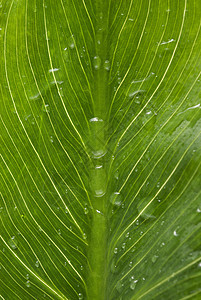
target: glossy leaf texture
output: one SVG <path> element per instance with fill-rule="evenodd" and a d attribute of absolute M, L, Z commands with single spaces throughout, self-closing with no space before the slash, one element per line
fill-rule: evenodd
<path fill-rule="evenodd" d="M 78 299 L 99 300 L 200 299 L 201 261 L 201 96 L 200 88 L 201 62 L 201 4 L 200 0 L 51 0 L 9 0 L 0 2 L 0 100 L 1 169 L 0 192 L 0 297 L 7 300 L 22 299 Z"/>

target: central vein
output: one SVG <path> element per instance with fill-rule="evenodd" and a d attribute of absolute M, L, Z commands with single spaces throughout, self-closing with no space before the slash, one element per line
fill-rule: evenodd
<path fill-rule="evenodd" d="M 88 280 L 87 287 L 87 298 L 90 299 L 102 300 L 106 299 L 105 290 L 106 292 L 106 261 L 107 237 L 108 229 L 106 212 L 107 196 L 107 188 L 106 184 L 107 180 L 107 173 L 106 158 L 108 155 L 106 147 L 107 120 L 107 116 L 109 104 L 108 97 L 108 75 L 109 65 L 107 49 L 107 40 L 108 16 L 109 12 L 108 1 L 100 0 L 96 0 L 96 24 L 95 29 L 96 33 L 95 42 L 95 51 L 93 60 L 94 76 L 93 88 L 94 108 L 94 116 L 90 121 L 91 136 L 90 139 L 90 151 L 92 160 L 91 175 L 90 181 L 91 187 L 93 211 L 92 219 L 91 234 L 89 242 L 89 247 L 88 258 L 91 269 L 87 275 Z"/>

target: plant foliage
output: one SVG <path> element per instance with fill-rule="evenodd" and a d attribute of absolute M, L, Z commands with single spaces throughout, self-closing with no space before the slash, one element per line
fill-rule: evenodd
<path fill-rule="evenodd" d="M 23 299 L 79 299 L 98 300 L 201 299 L 201 188 L 201 107 L 200 103 L 201 45 L 201 0 L 11 0 L 0 2 L 0 93 L 1 97 L 0 126 L 1 137 L 0 224 L 0 298 L 8 300 Z"/>

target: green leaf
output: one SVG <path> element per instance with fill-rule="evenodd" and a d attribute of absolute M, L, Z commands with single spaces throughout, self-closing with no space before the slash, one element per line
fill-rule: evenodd
<path fill-rule="evenodd" d="M 32 0 L 9 0 L 0 2 L 0 66 L 1 119 L 0 242 L 0 298 L 8 300 L 21 299 L 87 299 L 92 300 L 200 299 L 201 261 L 201 105 L 200 81 L 201 67 L 201 0 L 71 0 Z"/>

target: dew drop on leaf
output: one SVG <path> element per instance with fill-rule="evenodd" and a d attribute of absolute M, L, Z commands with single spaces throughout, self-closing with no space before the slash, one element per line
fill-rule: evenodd
<path fill-rule="evenodd" d="M 78 296 L 79 298 L 77 299 L 82 300 L 83 298 L 83 297 L 82 293 L 79 293 Z"/>
<path fill-rule="evenodd" d="M 131 281 L 130 285 L 130 289 L 133 290 L 136 288 L 136 283 L 137 285 L 138 280 L 134 280 L 132 281 Z"/>
<path fill-rule="evenodd" d="M 85 239 L 86 241 L 87 237 L 86 233 L 83 233 L 83 239 Z"/>
<path fill-rule="evenodd" d="M 121 207 L 122 201 L 122 197 L 119 192 L 114 192 L 110 197 L 110 202 L 114 205 L 119 207 L 120 205 Z"/>
<path fill-rule="evenodd" d="M 40 265 L 39 261 L 37 260 L 35 264 L 36 267 L 38 268 Z"/>
<path fill-rule="evenodd" d="M 14 250 L 16 250 L 17 249 L 18 241 L 17 241 L 15 236 L 12 236 L 9 240 L 8 244 L 9 244 L 10 247 Z"/>
<path fill-rule="evenodd" d="M 71 48 L 69 49 L 74 49 L 75 48 L 75 44 L 73 34 L 70 38 L 69 36 L 68 42 L 68 46 Z"/>
<path fill-rule="evenodd" d="M 110 64 L 109 60 L 106 60 L 104 63 L 104 69 L 107 71 L 111 70 L 110 69 Z"/>
<path fill-rule="evenodd" d="M 114 254 L 117 254 L 118 253 L 118 249 L 117 246 L 114 250 Z"/>
<path fill-rule="evenodd" d="M 85 207 L 84 210 L 84 214 L 88 214 L 89 211 L 87 207 Z"/>
<path fill-rule="evenodd" d="M 120 282 L 122 281 L 118 281 L 116 285 L 116 290 L 120 293 L 122 290 L 124 285 Z"/>
<path fill-rule="evenodd" d="M 152 258 L 152 262 L 155 263 L 158 258 L 157 254 L 156 256 L 155 254 Z"/>
<path fill-rule="evenodd" d="M 95 69 L 95 70 L 99 70 L 101 65 L 101 60 L 99 56 L 95 56 L 93 60 L 93 65 Z"/>
<path fill-rule="evenodd" d="M 29 280 L 26 281 L 26 286 L 29 288 L 31 285 Z"/>

